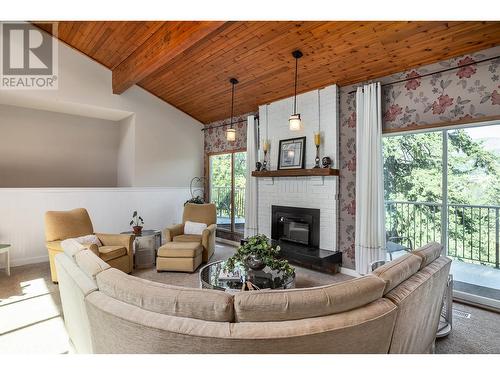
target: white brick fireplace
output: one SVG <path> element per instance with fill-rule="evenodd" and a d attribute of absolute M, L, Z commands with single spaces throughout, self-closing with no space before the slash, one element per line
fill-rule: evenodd
<path fill-rule="evenodd" d="M 306 136 L 306 168 L 313 168 L 315 158 L 315 149 L 313 135 L 319 129 L 322 135 L 322 144 L 320 148 L 320 157 L 329 156 L 333 161 L 332 168 L 338 168 L 338 95 L 337 86 L 333 85 L 319 90 L 311 91 L 297 96 L 297 109 L 301 116 L 303 123 L 303 130 L 294 132 L 290 131 L 288 127 L 288 119 L 293 110 L 293 98 L 289 98 L 259 107 L 259 130 L 260 146 L 266 138 L 271 142 L 270 154 L 268 158 L 268 169 L 277 170 L 279 140 Z M 259 232 L 271 236 L 271 205 L 277 205 L 320 209 L 320 248 L 328 250 L 337 250 L 338 184 L 338 177 L 331 176 L 327 177 L 287 177 L 259 178 L 257 183 L 258 195 L 258 224 Z M 259 161 L 263 161 L 263 154 L 260 150 Z"/>

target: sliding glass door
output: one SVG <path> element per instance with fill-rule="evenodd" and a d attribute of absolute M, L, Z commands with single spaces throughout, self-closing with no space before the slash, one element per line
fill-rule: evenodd
<path fill-rule="evenodd" d="M 500 308 L 500 258 L 499 254 L 500 212 L 500 124 L 495 126 L 475 127 L 457 130 L 447 131 L 447 157 L 448 161 L 447 178 L 447 254 L 454 259 L 452 266 L 455 290 L 460 297 Z"/>
<path fill-rule="evenodd" d="M 390 255 L 395 256 L 404 253 L 404 248 L 416 248 L 431 241 L 443 243 L 447 254 L 452 260 L 452 273 L 454 277 L 455 296 L 469 301 L 500 308 L 500 256 L 499 252 L 500 202 L 500 125 L 489 126 L 473 127 L 384 137 L 384 168 L 386 211 L 386 232 L 388 245 L 397 251 Z"/>
<path fill-rule="evenodd" d="M 246 152 L 234 152 L 209 155 L 209 200 L 216 205 L 217 211 L 217 225 L 218 229 L 217 234 L 220 237 L 232 240 L 238 240 L 243 237 L 245 217 L 245 197 L 246 175 Z"/>

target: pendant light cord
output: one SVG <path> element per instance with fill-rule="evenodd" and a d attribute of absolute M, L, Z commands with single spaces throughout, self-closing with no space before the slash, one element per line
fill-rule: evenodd
<path fill-rule="evenodd" d="M 232 87 L 231 104 L 231 114 L 230 127 L 232 130 L 233 126 L 233 118 L 234 100 L 234 96 L 235 84 L 236 83 L 232 82 Z"/>
<path fill-rule="evenodd" d="M 297 90 L 298 72 L 298 58 L 295 58 L 296 63 L 295 70 L 295 79 L 294 96 L 294 114 L 296 114 L 297 113 L 296 108 Z"/>

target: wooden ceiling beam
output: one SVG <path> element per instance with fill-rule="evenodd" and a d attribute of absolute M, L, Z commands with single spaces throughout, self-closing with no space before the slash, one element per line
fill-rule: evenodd
<path fill-rule="evenodd" d="M 113 93 L 118 94 L 122 93 L 135 84 L 139 82 L 166 65 L 173 62 L 192 47 L 222 30 L 232 22 L 218 21 L 171 21 L 165 23 L 128 57 L 112 70 L 112 77 Z"/>

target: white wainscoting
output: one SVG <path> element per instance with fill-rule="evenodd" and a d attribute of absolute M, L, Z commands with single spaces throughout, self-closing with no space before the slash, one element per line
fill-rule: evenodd
<path fill-rule="evenodd" d="M 5 188 L 0 190 L 0 243 L 12 243 L 11 256 L 11 264 L 14 266 L 47 261 L 48 257 L 44 237 L 44 213 L 49 210 L 66 210 L 81 207 L 88 209 L 96 232 L 118 233 L 124 231 L 130 230 L 129 224 L 132 212 L 137 209 L 145 221 L 144 229 L 163 229 L 168 226 L 181 221 L 184 202 L 190 197 L 189 189 L 185 188 L 37 188 L 15 189 Z"/>

